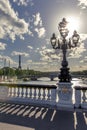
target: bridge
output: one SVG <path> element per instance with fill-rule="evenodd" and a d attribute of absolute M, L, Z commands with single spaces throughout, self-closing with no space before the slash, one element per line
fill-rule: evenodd
<path fill-rule="evenodd" d="M 13 130 L 17 129 L 26 130 L 46 130 L 50 129 L 57 130 L 68 130 L 66 129 L 75 130 L 86 130 L 87 128 L 87 94 L 86 96 L 87 90 L 87 86 L 81 85 L 83 86 L 77 85 L 73 87 L 72 101 L 70 105 L 67 105 L 67 100 L 66 102 L 61 104 L 59 101 L 58 85 L 56 84 L 48 84 L 44 85 L 40 83 L 41 84 L 37 84 L 11 83 L 1 83 L 0 86 L 0 130 L 7 130 L 5 129 Z M 64 89 L 62 91 L 66 97 L 67 91 L 68 90 Z M 38 123 L 39 121 L 39 125 Z"/>
<path fill-rule="evenodd" d="M 26 78 L 34 81 L 40 79 L 38 78 L 46 77 L 50 79 L 52 82 L 54 79 L 54 78 L 58 77 L 58 74 L 48 74 L 50 75 L 44 74 L 40 74 L 42 75 L 29 75 L 19 76 L 18 79 L 26 79 Z"/>
<path fill-rule="evenodd" d="M 56 78 L 57 78 L 59 74 L 55 73 L 51 74 L 48 75 L 46 74 L 36 75 L 27 75 L 19 76 L 18 79 L 26 79 L 24 80 L 28 79 L 34 81 L 38 80 L 39 78 L 46 77 L 50 79 L 52 81 Z M 72 78 L 85 78 L 87 76 L 83 75 L 72 75 Z"/>

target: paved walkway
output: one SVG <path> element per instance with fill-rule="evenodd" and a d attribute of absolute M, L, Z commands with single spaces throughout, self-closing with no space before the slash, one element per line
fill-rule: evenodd
<path fill-rule="evenodd" d="M 47 108 L 31 106 L 23 105 L 7 104 L 1 103 L 0 106 L 0 130 L 87 130 L 87 113 L 83 112 L 83 113 L 78 112 L 64 111 L 60 111 L 52 110 Z"/>

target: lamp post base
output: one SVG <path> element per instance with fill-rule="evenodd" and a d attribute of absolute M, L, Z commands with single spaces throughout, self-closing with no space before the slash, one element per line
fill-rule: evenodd
<path fill-rule="evenodd" d="M 60 81 L 59 79 L 59 82 L 71 82 L 71 76 L 69 72 L 69 68 L 65 67 L 63 67 L 60 69 L 61 71 L 58 77 L 59 77 Z"/>
<path fill-rule="evenodd" d="M 73 103 L 72 96 L 73 94 L 72 83 L 60 82 L 56 85 L 58 85 L 58 102 L 57 106 L 62 107 L 63 107 L 70 108 L 68 107 L 73 108 Z"/>

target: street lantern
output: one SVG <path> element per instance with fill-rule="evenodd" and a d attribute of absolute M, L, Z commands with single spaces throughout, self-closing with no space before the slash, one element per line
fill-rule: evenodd
<path fill-rule="evenodd" d="M 79 35 L 78 35 L 76 30 L 75 30 L 72 37 L 73 45 L 74 43 L 75 47 L 78 45 L 79 39 Z"/>
<path fill-rule="evenodd" d="M 55 49 L 56 44 L 57 40 L 54 32 L 51 39 L 51 43 L 54 49 Z"/>
<path fill-rule="evenodd" d="M 80 37 L 76 30 L 74 31 L 72 37 L 67 40 L 66 37 L 67 37 L 69 33 L 68 26 L 67 27 L 68 23 L 64 17 L 60 23 L 59 22 L 58 29 L 60 33 L 61 39 L 61 40 L 56 38 L 55 34 L 54 32 L 50 40 L 51 42 L 51 46 L 52 44 L 53 49 L 61 49 L 63 54 L 63 59 L 61 64 L 62 66 L 63 67 L 59 69 L 61 70 L 59 76 L 60 82 L 70 82 L 71 80 L 71 76 L 69 72 L 68 63 L 67 58 L 66 60 L 66 55 L 67 49 L 70 49 L 78 46 L 79 41 Z"/>

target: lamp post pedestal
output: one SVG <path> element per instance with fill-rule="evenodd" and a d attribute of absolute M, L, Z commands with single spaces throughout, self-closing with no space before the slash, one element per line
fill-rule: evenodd
<path fill-rule="evenodd" d="M 67 83 L 69 82 L 65 83 L 67 82 L 60 82 L 56 85 L 58 85 L 58 102 L 57 106 L 59 107 L 63 107 L 70 108 L 68 107 L 73 108 L 73 99 L 72 101 L 73 89 L 72 88 L 73 84 L 71 83 Z"/>
<path fill-rule="evenodd" d="M 71 80 L 71 75 L 69 73 L 69 68 L 61 68 L 61 71 L 58 77 L 59 77 L 61 83 L 62 82 L 70 82 Z"/>

